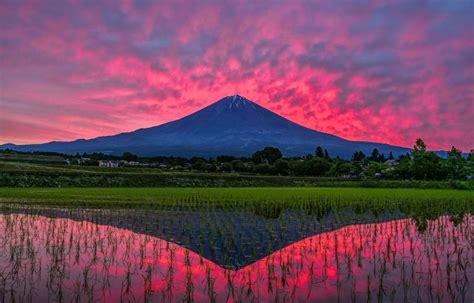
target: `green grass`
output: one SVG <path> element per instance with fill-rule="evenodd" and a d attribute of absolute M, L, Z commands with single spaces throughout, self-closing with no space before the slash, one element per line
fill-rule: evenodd
<path fill-rule="evenodd" d="M 16 172 L 37 173 L 46 172 L 69 173 L 94 174 L 98 173 L 115 174 L 131 173 L 134 174 L 161 174 L 160 169 L 133 167 L 123 167 L 111 169 L 109 168 L 104 168 L 96 166 L 87 166 L 73 165 L 53 164 L 33 163 L 21 162 L 14 162 L 0 161 L 0 172 Z"/>
<path fill-rule="evenodd" d="M 50 155 L 25 154 L 16 154 L 0 153 L 0 160 L 15 161 L 47 161 L 60 162 L 64 161 L 64 158 L 60 156 Z"/>
<path fill-rule="evenodd" d="M 300 187 L 304 186 L 311 187 L 353 187 L 376 188 L 420 188 L 461 189 L 474 189 L 474 181 L 424 181 L 402 180 L 352 180 L 334 178 L 312 177 L 239 175 L 235 173 L 206 173 L 161 171 L 155 168 L 104 168 L 85 166 L 74 166 L 12 162 L 0 162 L 0 187 L 141 187 L 271 187 Z"/>
<path fill-rule="evenodd" d="M 446 190 L 408 189 L 331 188 L 0 188 L 0 204 L 6 205 L 11 203 L 25 206 L 34 205 L 66 207 L 109 208 L 154 208 L 158 209 L 235 208 L 250 209 L 255 212 L 267 216 L 277 216 L 283 209 L 290 208 L 304 209 L 310 212 L 324 212 L 330 209 L 348 207 L 361 211 L 370 210 L 374 212 L 379 212 L 398 210 L 408 213 L 431 213 L 439 215 L 444 212 L 451 213 L 472 213 L 474 204 L 474 191 Z"/>
<path fill-rule="evenodd" d="M 250 188 L 0 188 L 0 199 L 7 199 L 46 200 L 62 200 L 67 201 L 80 199 L 86 201 L 114 201 L 147 202 L 167 202 L 186 199 L 201 199 L 209 201 L 251 201 L 260 200 L 285 201 L 289 199 L 304 200 L 323 197 L 330 199 L 352 200 L 369 199 L 410 199 L 415 198 L 419 199 L 450 200 L 474 200 L 474 192 L 470 191 L 423 189 L 382 189 L 360 188 L 286 188 L 270 187 L 264 188 L 252 187 Z"/>

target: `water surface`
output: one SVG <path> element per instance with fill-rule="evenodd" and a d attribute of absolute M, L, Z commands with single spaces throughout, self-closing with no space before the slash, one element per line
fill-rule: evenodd
<path fill-rule="evenodd" d="M 212 214 L 175 214 L 173 224 L 170 220 L 171 213 L 162 214 L 163 221 L 158 221 L 159 214 L 116 213 L 104 215 L 105 211 L 82 212 L 50 210 L 41 212 L 4 211 L 0 216 L 0 302 L 95 301 L 117 302 L 122 301 L 209 302 L 368 302 L 386 301 L 391 302 L 472 302 L 474 289 L 474 217 L 469 214 L 455 220 L 446 215 L 424 223 L 397 214 L 376 219 L 366 215 L 340 214 L 317 218 L 289 213 L 283 214 L 278 218 L 249 218 L 247 214 L 221 214 L 217 217 L 234 219 L 219 223 Z M 177 224 L 181 216 L 191 219 L 189 224 Z M 204 236 L 206 230 L 214 230 Z"/>

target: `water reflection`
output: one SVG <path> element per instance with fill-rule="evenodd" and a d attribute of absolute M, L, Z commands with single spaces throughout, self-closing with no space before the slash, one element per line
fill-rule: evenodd
<path fill-rule="evenodd" d="M 112 209 L 105 210 L 93 209 L 20 208 L 14 206 L 0 210 L 4 214 L 22 213 L 40 215 L 57 218 L 67 218 L 79 221 L 84 221 L 126 229 L 138 233 L 152 236 L 178 244 L 223 267 L 237 270 L 265 257 L 291 244 L 313 235 L 334 230 L 347 225 L 366 223 L 384 222 L 405 217 L 401 212 L 388 212 L 375 214 L 371 212 L 357 213 L 350 209 L 331 210 L 319 215 L 311 215 L 299 210 L 284 209 L 275 219 L 256 215 L 251 211 L 244 209 L 223 210 L 219 209 L 157 210 L 159 211 Z"/>
<path fill-rule="evenodd" d="M 296 302 L 330 302 L 391 301 L 396 302 L 413 301 L 470 302 L 474 299 L 473 292 L 474 270 L 471 264 L 474 260 L 474 216 L 465 216 L 455 224 L 447 215 L 430 222 L 422 233 L 413 219 L 402 219 L 379 223 L 351 225 L 309 237 L 287 246 L 252 263 L 236 269 L 225 268 L 180 245 L 152 236 L 112 226 L 63 218 L 55 218 L 34 214 L 9 213 L 0 215 L 0 302 L 93 301 L 152 301 L 179 302 L 186 301 L 209 302 L 267 302 L 271 301 Z"/>

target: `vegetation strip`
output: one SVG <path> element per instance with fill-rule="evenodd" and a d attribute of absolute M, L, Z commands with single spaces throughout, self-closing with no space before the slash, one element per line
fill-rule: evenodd
<path fill-rule="evenodd" d="M 284 209 L 298 209 L 310 214 L 321 216 L 334 209 L 350 208 L 357 212 L 361 213 L 369 211 L 376 214 L 387 211 L 392 212 L 397 212 L 429 218 L 445 214 L 459 214 L 474 213 L 474 192 L 453 190 L 389 189 L 337 188 L 186 188 L 182 189 L 172 188 L 136 188 L 132 189 L 122 188 L 29 188 L 25 189 L 15 188 L 0 188 L 0 207 L 7 207 L 10 203 L 22 205 L 38 205 L 60 207 L 87 208 L 132 208 L 177 210 L 208 209 L 247 209 L 260 216 L 278 218 Z"/>
<path fill-rule="evenodd" d="M 234 173 L 207 173 L 185 172 L 163 172 L 158 169 L 148 168 L 122 168 L 112 169 L 83 166 L 60 166 L 39 164 L 0 162 L 0 187 L 267 187 L 271 186 L 276 187 L 362 187 L 385 188 L 430 188 L 453 189 L 474 189 L 474 181 L 443 181 L 409 180 L 342 179 L 331 177 L 306 177 L 284 176 L 241 175 Z"/>

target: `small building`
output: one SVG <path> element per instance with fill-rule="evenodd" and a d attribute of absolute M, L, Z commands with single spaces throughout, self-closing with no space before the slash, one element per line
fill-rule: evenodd
<path fill-rule="evenodd" d="M 399 164 L 399 162 L 398 161 L 393 159 L 390 159 L 386 161 L 385 160 L 384 164 L 392 166 L 395 166 Z"/>
<path fill-rule="evenodd" d="M 85 163 L 90 161 L 92 159 L 88 157 L 79 157 L 81 158 L 77 159 L 77 163 L 80 164 L 85 164 Z"/>
<path fill-rule="evenodd" d="M 98 163 L 99 163 L 99 167 L 102 167 L 115 168 L 119 167 L 119 161 L 113 160 L 99 160 Z"/>

